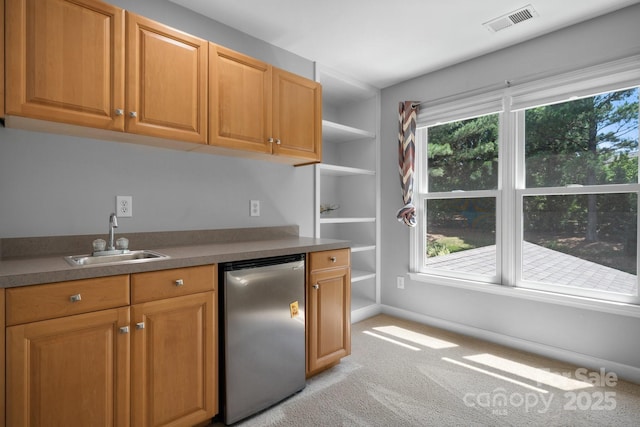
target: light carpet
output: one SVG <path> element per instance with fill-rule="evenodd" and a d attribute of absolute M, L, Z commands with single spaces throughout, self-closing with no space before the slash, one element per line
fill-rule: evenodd
<path fill-rule="evenodd" d="M 589 370 L 386 315 L 379 315 L 352 325 L 352 354 L 342 360 L 340 364 L 308 380 L 304 390 L 273 407 L 236 424 L 242 427 L 285 426 L 581 426 L 640 426 L 640 385 L 617 380 L 615 373 Z"/>

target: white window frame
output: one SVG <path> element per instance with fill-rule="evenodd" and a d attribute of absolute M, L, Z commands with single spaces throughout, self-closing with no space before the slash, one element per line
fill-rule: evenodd
<path fill-rule="evenodd" d="M 574 194 L 622 192 L 636 192 L 640 205 L 640 183 L 555 189 L 525 189 L 524 177 L 524 109 L 552 104 L 583 97 L 640 86 L 640 55 L 584 69 L 513 86 L 475 96 L 427 106 L 418 114 L 416 145 L 416 174 L 414 195 L 418 224 L 410 233 L 410 272 L 413 279 L 437 284 L 488 289 L 494 293 L 503 293 L 497 288 L 517 290 L 538 291 L 571 299 L 581 299 L 586 298 L 605 303 L 617 302 L 640 305 L 640 295 L 619 295 L 607 292 L 571 288 L 565 289 L 559 286 L 524 281 L 522 277 L 522 211 L 524 196 L 535 194 Z M 446 193 L 427 193 L 426 169 L 426 157 L 425 153 L 426 127 L 448 122 L 464 120 L 500 111 L 499 144 L 499 181 L 497 191 L 467 192 L 465 197 L 479 197 L 487 195 L 496 197 L 496 276 L 491 278 L 443 271 L 430 271 L 424 268 L 424 249 L 426 245 L 426 218 L 424 210 L 425 201 L 431 198 L 452 197 Z M 640 250 L 637 259 L 640 273 Z"/>
<path fill-rule="evenodd" d="M 427 192 L 428 186 L 428 175 L 419 171 L 425 171 L 427 166 L 427 156 L 425 152 L 428 129 L 428 126 L 421 126 L 416 133 L 416 169 L 418 176 L 414 181 L 416 188 L 414 195 L 414 199 L 419 225 L 413 229 L 411 240 L 413 258 L 410 263 L 412 270 L 434 276 L 443 276 L 466 280 L 473 280 L 486 283 L 501 283 L 500 275 L 502 262 L 500 241 L 503 234 L 502 229 L 502 193 L 501 189 L 502 163 L 502 138 L 499 131 L 498 166 L 498 179 L 497 188 L 492 190 L 479 190 L 459 192 L 448 191 L 444 192 Z M 425 207 L 427 201 L 433 199 L 461 199 L 464 198 L 494 198 L 496 202 L 496 268 L 493 275 L 480 275 L 467 272 L 458 272 L 450 270 L 435 270 L 425 266 L 426 231 L 427 229 Z M 499 129 L 503 122 L 501 112 L 491 112 L 486 115 L 497 113 L 499 117 Z M 468 117 L 459 120 L 471 119 L 486 114 L 480 114 L 473 117 Z M 419 250 L 413 250 L 414 247 L 423 249 Z"/>

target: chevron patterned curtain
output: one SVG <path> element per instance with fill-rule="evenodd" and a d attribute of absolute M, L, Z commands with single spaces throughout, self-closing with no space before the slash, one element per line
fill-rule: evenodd
<path fill-rule="evenodd" d="M 416 227 L 415 208 L 413 204 L 413 195 L 415 144 L 416 120 L 419 107 L 419 103 L 411 101 L 399 102 L 399 133 L 398 137 L 399 157 L 399 172 L 404 206 L 397 213 L 397 221 L 404 222 L 407 226 Z"/>

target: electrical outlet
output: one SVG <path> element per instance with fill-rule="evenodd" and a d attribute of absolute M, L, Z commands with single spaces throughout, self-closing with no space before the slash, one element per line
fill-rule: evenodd
<path fill-rule="evenodd" d="M 404 289 L 404 277 L 400 276 L 397 276 L 397 288 L 400 289 Z"/>
<path fill-rule="evenodd" d="M 251 200 L 250 203 L 250 216 L 260 216 L 260 201 L 258 200 Z"/>
<path fill-rule="evenodd" d="M 132 196 L 116 196 L 116 213 L 117 217 L 132 217 Z"/>

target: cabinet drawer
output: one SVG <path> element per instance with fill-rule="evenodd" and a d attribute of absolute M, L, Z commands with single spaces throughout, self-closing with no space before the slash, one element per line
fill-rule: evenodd
<path fill-rule="evenodd" d="M 7 326 L 67 316 L 129 305 L 129 275 L 124 275 L 64 282 L 6 289 L 6 316 Z"/>
<path fill-rule="evenodd" d="M 132 304 L 191 294 L 208 291 L 215 290 L 217 278 L 217 265 L 206 265 L 202 266 L 174 269 L 132 274 L 131 279 L 131 294 Z"/>
<path fill-rule="evenodd" d="M 309 259 L 310 271 L 314 271 L 318 270 L 349 266 L 350 264 L 350 251 L 349 247 L 344 249 L 332 250 L 327 251 L 315 252 L 310 253 Z"/>

